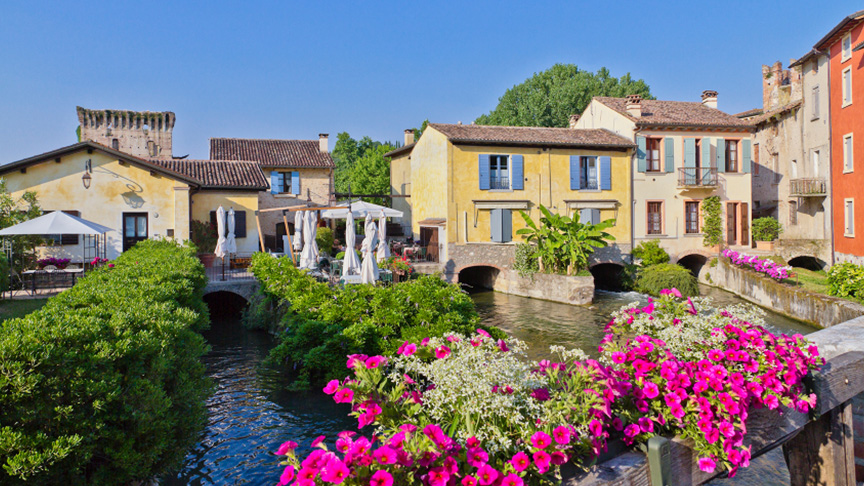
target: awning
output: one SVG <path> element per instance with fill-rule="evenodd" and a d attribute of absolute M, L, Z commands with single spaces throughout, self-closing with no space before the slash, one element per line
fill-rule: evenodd
<path fill-rule="evenodd" d="M 530 201 L 526 200 L 472 200 L 476 209 L 508 209 L 525 210 L 529 209 L 529 205 Z"/>
<path fill-rule="evenodd" d="M 418 224 L 420 226 L 446 226 L 446 218 L 426 218 L 426 219 L 419 221 Z"/>
<path fill-rule="evenodd" d="M 0 236 L 21 235 L 48 235 L 57 234 L 78 235 L 103 234 L 115 230 L 68 214 L 61 211 L 54 211 L 50 213 L 21 223 L 4 229 L 0 230 Z"/>
<path fill-rule="evenodd" d="M 570 209 L 615 209 L 621 204 L 616 200 L 565 200 L 565 202 Z"/>

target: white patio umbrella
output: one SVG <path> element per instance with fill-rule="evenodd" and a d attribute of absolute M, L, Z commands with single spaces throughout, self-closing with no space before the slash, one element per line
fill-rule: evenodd
<path fill-rule="evenodd" d="M 373 283 L 377 281 L 379 276 L 379 271 L 374 253 L 378 242 L 377 229 L 375 223 L 373 222 L 371 214 L 367 214 L 365 221 L 365 237 L 361 247 L 361 252 L 363 256 L 361 267 L 361 283 Z"/>
<path fill-rule="evenodd" d="M 391 255 L 387 241 L 386 222 L 386 214 L 382 211 L 378 227 L 378 234 L 379 240 L 377 248 L 377 258 L 379 263 L 384 260 L 390 257 Z"/>
<path fill-rule="evenodd" d="M 236 238 L 235 233 L 235 229 L 236 224 L 235 217 L 235 213 L 232 206 L 229 210 L 227 216 L 227 233 L 225 245 L 225 250 L 229 255 L 237 252 Z"/>
<path fill-rule="evenodd" d="M 222 258 L 226 255 L 225 218 L 225 209 L 220 205 L 217 210 L 216 213 L 217 230 L 218 238 L 214 252 L 217 258 Z"/>
<path fill-rule="evenodd" d="M 388 217 L 395 218 L 399 218 L 403 217 L 403 212 L 383 206 L 363 201 L 352 201 L 350 204 L 351 212 L 357 218 L 363 218 L 369 214 L 378 215 L 383 213 Z M 349 202 L 344 201 L 337 204 L 338 208 L 326 210 L 322 211 L 321 217 L 325 219 L 346 219 L 348 212 Z"/>
<path fill-rule="evenodd" d="M 345 247 L 345 253 L 343 265 L 343 275 L 354 275 L 359 273 L 361 268 L 361 264 L 355 249 L 356 239 L 353 214 L 347 214 L 346 226 Z"/>
<path fill-rule="evenodd" d="M 295 230 L 293 243 L 293 247 L 296 252 L 299 252 L 303 247 L 303 242 L 302 237 L 304 221 L 304 211 L 297 211 L 295 214 Z"/>
<path fill-rule="evenodd" d="M 318 251 L 317 244 L 315 240 L 316 235 L 317 215 L 314 211 L 307 211 L 305 217 L 304 238 L 304 246 L 301 254 L 300 265 L 301 268 L 313 269 L 317 266 L 318 260 Z"/>

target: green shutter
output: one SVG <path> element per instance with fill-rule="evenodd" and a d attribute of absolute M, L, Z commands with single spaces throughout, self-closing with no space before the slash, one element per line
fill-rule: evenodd
<path fill-rule="evenodd" d="M 637 148 L 637 168 L 638 172 L 646 172 L 646 157 L 647 143 L 646 138 L 641 136 L 636 136 Z"/>
<path fill-rule="evenodd" d="M 701 167 L 704 168 L 710 167 L 712 162 L 711 155 L 711 139 L 707 137 L 702 138 L 701 149 Z"/>
<path fill-rule="evenodd" d="M 684 168 L 696 168 L 696 142 L 695 138 L 684 138 Z"/>
<path fill-rule="evenodd" d="M 675 171 L 674 139 L 671 137 L 666 137 L 664 140 L 665 148 L 664 146 L 665 158 L 665 172 L 670 173 Z"/>
<path fill-rule="evenodd" d="M 726 150 L 725 145 L 725 140 L 721 138 L 718 138 L 716 144 L 717 142 L 716 155 L 716 168 L 719 173 L 724 173 L 726 170 L 726 161 L 725 154 Z"/>
<path fill-rule="evenodd" d="M 751 173 L 751 139 L 746 139 L 742 141 L 742 152 L 741 169 L 742 173 Z"/>

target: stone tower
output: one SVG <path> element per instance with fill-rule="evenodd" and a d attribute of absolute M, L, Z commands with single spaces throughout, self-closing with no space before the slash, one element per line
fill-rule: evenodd
<path fill-rule="evenodd" d="M 140 158 L 159 158 L 168 159 L 172 158 L 172 133 L 176 117 L 173 112 L 141 112 L 121 110 L 92 110 L 78 106 L 77 113 L 79 121 L 80 141 L 90 140 Z"/>

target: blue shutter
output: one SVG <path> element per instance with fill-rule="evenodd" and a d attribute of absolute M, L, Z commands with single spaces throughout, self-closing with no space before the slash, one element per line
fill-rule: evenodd
<path fill-rule="evenodd" d="M 500 210 L 501 214 L 501 242 L 510 242 L 512 239 L 512 212 L 509 208 Z"/>
<path fill-rule="evenodd" d="M 706 137 L 702 139 L 701 149 L 702 151 L 701 162 L 701 166 L 703 169 L 711 166 L 711 139 Z M 704 170 L 702 173 L 705 174 Z"/>
<path fill-rule="evenodd" d="M 577 190 L 581 189 L 580 184 L 581 179 L 580 176 L 579 156 L 571 155 L 570 158 L 570 190 Z"/>
<path fill-rule="evenodd" d="M 579 214 L 579 222 L 583 224 L 587 224 L 591 223 L 592 214 L 591 213 L 591 209 L 580 209 Z"/>
<path fill-rule="evenodd" d="M 684 138 L 684 167 L 692 168 L 696 166 L 696 142 L 695 138 Z"/>
<path fill-rule="evenodd" d="M 675 169 L 674 139 L 671 137 L 666 137 L 664 140 L 665 148 L 664 146 L 665 158 L 665 173 L 673 173 Z"/>
<path fill-rule="evenodd" d="M 607 156 L 599 156 L 600 174 L 600 186 L 601 190 L 612 190 L 611 157 Z"/>
<path fill-rule="evenodd" d="M 511 188 L 514 190 L 524 190 L 523 155 L 512 155 L 511 160 Z"/>
<path fill-rule="evenodd" d="M 501 222 L 502 218 L 501 215 L 502 209 L 492 209 L 490 212 L 490 225 L 491 241 L 496 242 L 502 242 L 502 227 Z"/>
<path fill-rule="evenodd" d="M 591 216 L 592 224 L 598 224 L 601 222 L 600 219 L 600 210 L 598 209 L 591 209 Z"/>
<path fill-rule="evenodd" d="M 742 141 L 742 150 L 741 171 L 744 173 L 751 173 L 751 139 L 746 139 Z"/>
<path fill-rule="evenodd" d="M 270 176 L 271 194 L 278 194 L 280 190 L 279 181 L 279 173 L 276 171 L 271 171 Z"/>
<path fill-rule="evenodd" d="M 726 163 L 725 154 L 726 150 L 725 145 L 725 139 L 719 138 L 716 141 L 716 158 L 715 156 L 717 172 L 724 173 L 726 170 Z"/>
<path fill-rule="evenodd" d="M 478 158 L 479 180 L 479 190 L 490 190 L 490 155 L 486 154 L 480 154 Z"/>
<path fill-rule="evenodd" d="M 293 171 L 291 174 L 291 188 L 292 194 L 297 195 L 301 194 L 300 185 L 300 181 L 299 172 Z"/>
<path fill-rule="evenodd" d="M 637 172 L 646 172 L 646 157 L 647 143 L 646 138 L 641 136 L 636 136 L 637 148 Z"/>

